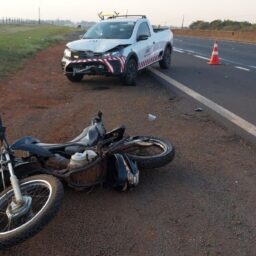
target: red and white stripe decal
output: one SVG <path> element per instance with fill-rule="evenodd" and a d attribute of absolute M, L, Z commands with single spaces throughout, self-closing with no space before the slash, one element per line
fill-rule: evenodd
<path fill-rule="evenodd" d="M 162 59 L 162 57 L 158 55 L 156 55 L 143 61 L 139 63 L 139 67 L 138 68 L 139 70 L 154 63 L 155 62 L 156 62 Z"/>
<path fill-rule="evenodd" d="M 106 65 L 108 69 L 109 72 L 114 73 L 114 70 L 112 66 L 109 62 L 110 61 L 119 61 L 120 65 L 120 72 L 122 73 L 124 72 L 125 64 L 125 57 L 123 56 L 121 57 L 113 57 L 103 58 L 83 59 L 70 61 L 69 64 L 72 63 L 79 63 L 96 62 L 100 62 Z"/>
<path fill-rule="evenodd" d="M 117 58 L 119 61 L 121 69 L 120 70 L 122 74 L 124 70 L 124 62 L 122 58 L 123 57 L 117 57 Z"/>
<path fill-rule="evenodd" d="M 104 62 L 106 66 L 107 66 L 110 73 L 114 73 L 113 67 L 111 66 L 107 59 L 103 59 Z"/>

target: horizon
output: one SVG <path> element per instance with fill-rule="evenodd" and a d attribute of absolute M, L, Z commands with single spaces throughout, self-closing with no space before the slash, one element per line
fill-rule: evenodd
<path fill-rule="evenodd" d="M 95 22 L 99 20 L 98 15 L 97 14 L 102 11 L 105 13 L 113 13 L 114 10 L 122 14 L 143 14 L 147 16 L 153 24 L 173 26 L 181 26 L 184 16 L 184 26 L 188 26 L 193 22 L 200 20 L 208 22 L 218 19 L 223 20 L 246 21 L 255 24 L 256 20 L 255 12 L 256 8 L 256 3 L 251 0 L 244 0 L 242 5 L 240 0 L 223 0 L 222 2 L 217 0 L 217 2 L 221 2 L 219 5 L 210 1 L 196 0 L 192 3 L 187 0 L 181 0 L 177 3 L 173 1 L 160 0 L 156 3 L 152 2 L 148 2 L 143 0 L 138 3 L 134 0 L 119 2 L 121 1 L 113 0 L 107 2 L 100 0 L 95 0 L 93 6 L 85 3 L 88 1 L 77 0 L 75 5 L 66 0 L 55 0 L 54 2 L 49 0 L 25 0 L 21 1 L 17 0 L 9 0 L 8 3 L 1 3 L 0 15 L 0 19 L 7 17 L 14 18 L 30 19 L 37 20 L 39 16 L 39 7 L 41 20 L 69 20 L 74 22 L 89 21 Z M 88 10 L 84 14 L 83 9 Z"/>

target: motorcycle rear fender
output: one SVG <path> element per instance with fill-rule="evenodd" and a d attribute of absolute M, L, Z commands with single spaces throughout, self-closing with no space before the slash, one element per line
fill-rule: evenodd
<path fill-rule="evenodd" d="M 116 128 L 105 134 L 104 139 L 108 139 L 114 137 L 116 137 L 116 140 L 121 140 L 123 137 L 126 127 L 123 125 L 121 126 Z"/>

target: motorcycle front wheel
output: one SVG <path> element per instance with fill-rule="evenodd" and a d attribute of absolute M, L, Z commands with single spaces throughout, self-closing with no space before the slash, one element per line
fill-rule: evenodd
<path fill-rule="evenodd" d="M 126 149 L 121 150 L 128 155 L 128 157 L 136 161 L 140 169 L 149 169 L 158 168 L 163 166 L 171 162 L 175 155 L 175 150 L 172 144 L 165 140 L 156 137 L 150 136 L 136 136 L 129 139 Z"/>
<path fill-rule="evenodd" d="M 24 198 L 24 203 L 20 206 L 20 210 L 13 207 L 12 202 L 14 196 L 14 192 L 12 186 L 5 190 L 0 195 L 0 249 L 4 249 L 17 244 L 28 239 L 40 231 L 55 215 L 59 209 L 64 192 L 63 187 L 60 181 L 54 177 L 49 175 L 35 175 L 20 181 L 20 187 L 22 195 Z"/>

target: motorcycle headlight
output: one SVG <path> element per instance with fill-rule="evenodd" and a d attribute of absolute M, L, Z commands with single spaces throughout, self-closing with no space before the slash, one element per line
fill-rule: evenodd
<path fill-rule="evenodd" d="M 67 48 L 64 50 L 64 57 L 71 58 L 71 50 Z"/>

